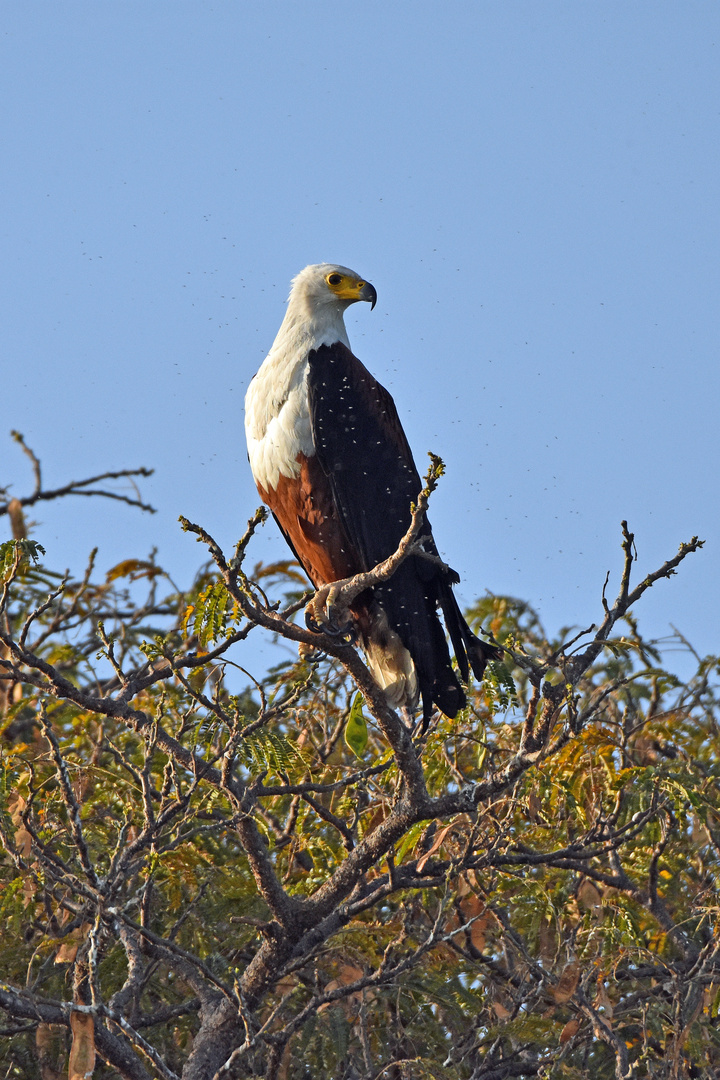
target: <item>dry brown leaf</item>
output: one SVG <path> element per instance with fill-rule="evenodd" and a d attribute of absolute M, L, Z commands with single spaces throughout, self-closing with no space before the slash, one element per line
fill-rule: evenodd
<path fill-rule="evenodd" d="M 292 1040 L 288 1040 L 282 1055 L 281 1062 L 276 1074 L 277 1080 L 287 1080 L 290 1073 L 290 1069 L 293 1063 L 293 1052 L 294 1048 Z"/>
<path fill-rule="evenodd" d="M 327 983 L 325 987 L 325 992 L 330 993 L 344 985 L 348 985 L 360 979 L 364 974 L 363 969 L 351 964 L 344 964 L 340 966 L 337 978 Z M 344 1008 L 349 1020 L 354 1019 L 355 1014 L 358 1010 L 362 999 L 362 991 L 357 991 L 337 1002 Z M 331 1007 L 331 1003 L 324 1003 L 317 1011 L 321 1012 Z"/>
<path fill-rule="evenodd" d="M 492 1007 L 496 1014 L 499 1020 L 507 1020 L 511 1018 L 512 1012 L 505 1007 L 500 1001 L 497 1000 L 492 1002 Z"/>
<path fill-rule="evenodd" d="M 694 816 L 692 828 L 692 844 L 697 849 L 702 849 L 713 843 L 703 822 Z"/>
<path fill-rule="evenodd" d="M 283 997 L 284 997 L 295 989 L 298 984 L 298 980 L 296 976 L 292 975 L 288 975 L 278 981 L 275 985 L 275 990 Z"/>
<path fill-rule="evenodd" d="M 8 802 L 8 809 L 10 812 L 12 822 L 16 826 L 15 835 L 15 845 L 17 850 L 21 856 L 26 857 L 30 854 L 32 840 L 32 836 L 26 829 L 22 819 L 22 814 L 27 805 L 26 800 L 17 793 Z"/>
<path fill-rule="evenodd" d="M 608 1019 L 612 1019 L 614 1011 L 613 1007 L 602 978 L 598 978 L 595 1005 L 596 1009 L 601 1007 L 604 1011 L 604 1016 Z"/>
<path fill-rule="evenodd" d="M 432 855 L 436 853 L 442 845 L 446 837 L 453 827 L 456 822 L 452 822 L 441 830 L 437 834 L 430 849 L 418 860 L 417 867 L 417 871 L 421 872 L 425 865 Z"/>
<path fill-rule="evenodd" d="M 543 960 L 547 961 L 551 961 L 555 955 L 557 946 L 557 939 L 553 920 L 541 923 L 538 935 L 538 942 L 540 955 Z"/>
<path fill-rule="evenodd" d="M 541 815 L 541 807 L 542 805 L 540 797 L 536 791 L 532 790 L 528 797 L 528 815 L 533 822 L 537 822 Z"/>
<path fill-rule="evenodd" d="M 33 900 L 37 891 L 37 887 L 34 881 L 31 877 L 25 877 L 23 881 L 23 905 L 25 909 Z"/>
<path fill-rule="evenodd" d="M 70 1015 L 70 1024 L 72 1035 L 72 1045 L 70 1053 L 68 1072 L 68 1080 L 89 1080 L 92 1076 L 95 1066 L 94 1018 L 89 1014 L 72 1011 Z"/>
<path fill-rule="evenodd" d="M 552 996 L 557 1004 L 563 1004 L 570 1000 L 574 994 L 578 984 L 580 976 L 580 965 L 577 960 L 573 960 L 566 965 L 563 970 L 558 983 L 552 992 Z"/>
<path fill-rule="evenodd" d="M 486 936 L 478 923 L 474 923 L 470 929 L 471 943 L 478 953 L 483 953 L 486 942 Z"/>
<path fill-rule="evenodd" d="M 19 793 L 15 792 L 8 797 L 8 808 L 13 824 L 18 825 L 21 821 L 21 815 L 26 807 L 26 801 Z"/>
<path fill-rule="evenodd" d="M 299 734 L 297 738 L 296 744 L 298 749 L 302 749 L 308 741 L 309 737 L 309 732 L 307 728 L 304 728 Z M 303 643 L 300 643 L 299 650 L 302 648 Z M 313 653 L 316 651 L 313 647 L 312 651 Z"/>
<path fill-rule="evenodd" d="M 7 512 L 10 519 L 13 537 L 16 541 L 27 538 L 27 527 L 23 511 L 22 502 L 14 496 L 7 505 Z"/>
<path fill-rule="evenodd" d="M 66 1057 L 65 1038 L 66 1028 L 62 1025 L 52 1025 L 40 1023 L 36 1030 L 36 1048 L 41 1080 L 64 1080 L 65 1074 L 64 1062 Z"/>
<path fill-rule="evenodd" d="M 363 969 L 355 965 L 349 964 L 343 964 L 340 968 L 338 976 L 339 981 L 342 985 L 346 985 L 363 977 L 364 974 Z"/>
<path fill-rule="evenodd" d="M 83 769 L 78 771 L 76 776 L 71 783 L 71 787 L 78 804 L 82 805 L 88 795 L 92 790 L 92 780 L 89 770 Z"/>
<path fill-rule="evenodd" d="M 573 1018 L 566 1023 L 560 1035 L 559 1041 L 561 1045 L 566 1043 L 576 1034 L 580 1027 L 580 1021 Z"/>
<path fill-rule="evenodd" d="M 577 897 L 580 907 L 588 911 L 595 910 L 601 906 L 601 894 L 593 882 L 585 877 L 581 883 L 578 889 Z"/>
<path fill-rule="evenodd" d="M 463 876 L 467 881 L 470 887 L 476 890 L 481 890 L 481 885 L 477 874 L 474 870 L 470 869 Z"/>
<path fill-rule="evenodd" d="M 54 961 L 55 964 L 66 963 L 71 963 L 75 960 L 80 943 L 68 937 L 59 948 Z"/>
<path fill-rule="evenodd" d="M 483 901 L 475 893 L 468 893 L 459 901 L 459 906 L 464 922 L 474 920 L 468 930 L 472 944 L 477 951 L 482 953 L 485 947 L 487 930 L 494 923 L 495 917 L 493 913 L 489 911 Z"/>
<path fill-rule="evenodd" d="M 387 811 L 384 803 L 381 803 L 372 813 L 368 822 L 364 826 L 363 838 L 367 837 L 371 833 L 384 821 L 387 815 Z"/>
<path fill-rule="evenodd" d="M 84 922 L 81 926 L 74 929 L 65 937 L 56 954 L 54 964 L 74 962 L 78 949 L 87 936 L 90 928 L 91 924 Z"/>
<path fill-rule="evenodd" d="M 468 874 L 462 874 L 457 878 L 456 895 L 461 898 L 473 891 L 473 887 L 470 882 Z"/>

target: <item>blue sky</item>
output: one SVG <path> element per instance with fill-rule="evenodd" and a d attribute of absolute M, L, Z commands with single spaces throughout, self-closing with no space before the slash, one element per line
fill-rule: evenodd
<path fill-rule="evenodd" d="M 43 460 L 47 487 L 112 468 L 146 465 L 157 470 L 141 491 L 159 509 L 154 518 L 91 499 L 40 506 L 34 515 L 51 564 L 79 569 L 96 543 L 102 568 L 158 547 L 160 561 L 185 584 L 203 553 L 176 525 L 179 513 L 201 523 L 229 548 L 258 503 L 243 447 L 243 394 L 280 326 L 290 278 L 308 262 L 340 261 L 374 282 L 379 306 L 351 308 L 346 322 L 355 352 L 392 392 L 422 471 L 427 449 L 442 455 L 449 469 L 430 511 L 440 549 L 462 575 L 462 602 L 490 590 L 533 602 L 550 632 L 598 620 L 605 571 L 618 585 L 621 519 L 637 534 L 638 576 L 658 565 L 695 533 L 708 541 L 672 581 L 658 584 L 639 609 L 645 630 L 660 637 L 676 624 L 701 653 L 720 650 L 720 510 L 718 506 L 718 146 L 720 7 L 714 2 L 388 2 L 338 3 L 37 2 L 4 4 L 0 62 L 4 270 L 2 356 L 5 429 L 18 428 Z M 21 495 L 32 485 L 27 461 L 0 429 L 0 480 Z M 250 558 L 270 561 L 286 551 L 270 524 L 256 541 Z"/>

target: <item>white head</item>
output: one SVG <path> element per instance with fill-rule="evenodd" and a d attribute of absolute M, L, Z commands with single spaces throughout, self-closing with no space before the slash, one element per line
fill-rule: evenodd
<path fill-rule="evenodd" d="M 310 317 L 317 314 L 324 308 L 331 306 L 343 313 L 350 304 L 359 301 L 367 301 L 374 307 L 378 295 L 373 286 L 347 267 L 328 263 L 308 265 L 293 279 L 289 301 L 291 305 L 302 305 Z"/>
<path fill-rule="evenodd" d="M 293 280 L 285 316 L 269 355 L 274 356 L 279 353 L 295 360 L 304 358 L 310 349 L 339 341 L 349 347 L 343 316 L 349 304 L 362 300 L 375 304 L 376 292 L 373 286 L 346 267 L 328 263 L 308 265 Z"/>

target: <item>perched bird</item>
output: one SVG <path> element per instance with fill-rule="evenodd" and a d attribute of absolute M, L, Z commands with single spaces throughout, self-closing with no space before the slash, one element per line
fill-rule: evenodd
<path fill-rule="evenodd" d="M 356 300 L 376 305 L 376 288 L 348 268 L 332 264 L 309 265 L 293 279 L 287 312 L 270 352 L 250 384 L 246 398 L 246 431 L 250 464 L 262 501 L 270 508 L 287 541 L 316 588 L 372 568 L 394 552 L 411 523 L 411 507 L 423 487 L 392 398 L 350 350 L 343 314 Z M 466 701 L 453 666 L 438 609 L 442 612 L 463 681 L 467 681 L 470 669 L 481 679 L 488 658 L 498 658 L 498 651 L 473 635 L 461 613 L 451 587 L 460 578 L 439 561 L 412 554 L 387 582 L 361 593 L 351 605 L 357 635 L 372 673 L 391 705 L 413 711 L 421 700 L 426 720 L 434 705 L 453 718 Z M 438 556 L 429 523 L 425 520 L 420 536 L 425 552 Z"/>

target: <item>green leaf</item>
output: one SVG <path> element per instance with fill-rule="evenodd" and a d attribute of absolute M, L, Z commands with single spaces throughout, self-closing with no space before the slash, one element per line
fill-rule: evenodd
<path fill-rule="evenodd" d="M 233 619 L 236 615 L 224 582 L 216 579 L 198 594 L 196 601 L 187 608 L 183 623 L 183 629 L 188 632 L 191 621 L 193 633 L 198 637 L 201 647 L 206 648 L 212 642 L 219 640 L 228 633 L 228 618 Z"/>
<path fill-rule="evenodd" d="M 517 693 L 514 681 L 510 672 L 505 664 L 497 661 L 492 661 L 487 664 L 484 679 L 484 686 L 488 701 L 492 703 L 493 710 L 498 709 L 502 711 L 517 707 L 518 703 Z"/>
<path fill-rule="evenodd" d="M 478 741 L 477 762 L 477 769 L 481 771 L 483 767 L 488 751 L 486 726 L 482 723 L 478 725 L 477 734 Z"/>
<path fill-rule="evenodd" d="M 302 753 L 297 746 L 281 733 L 266 729 L 260 729 L 242 740 L 237 749 L 237 757 L 252 772 L 270 770 L 281 775 L 290 771 L 293 765 L 306 769 L 307 763 Z"/>
<path fill-rule="evenodd" d="M 398 846 L 397 851 L 395 856 L 395 860 L 398 865 L 402 864 L 405 855 L 417 842 L 428 826 L 427 821 L 423 820 L 412 826 L 405 834 L 403 839 Z"/>
<path fill-rule="evenodd" d="M 23 563 L 27 564 L 30 560 L 35 563 L 39 562 L 40 557 L 45 554 L 45 549 L 37 542 L 25 539 L 11 540 L 0 544 L 0 581 L 4 582 L 11 575 L 13 568 L 16 564 L 16 559 L 21 571 L 23 568 Z"/>
<path fill-rule="evenodd" d="M 363 713 L 364 698 L 359 690 L 355 696 L 345 728 L 345 742 L 359 759 L 363 756 L 368 740 L 368 734 L 367 723 Z"/>

